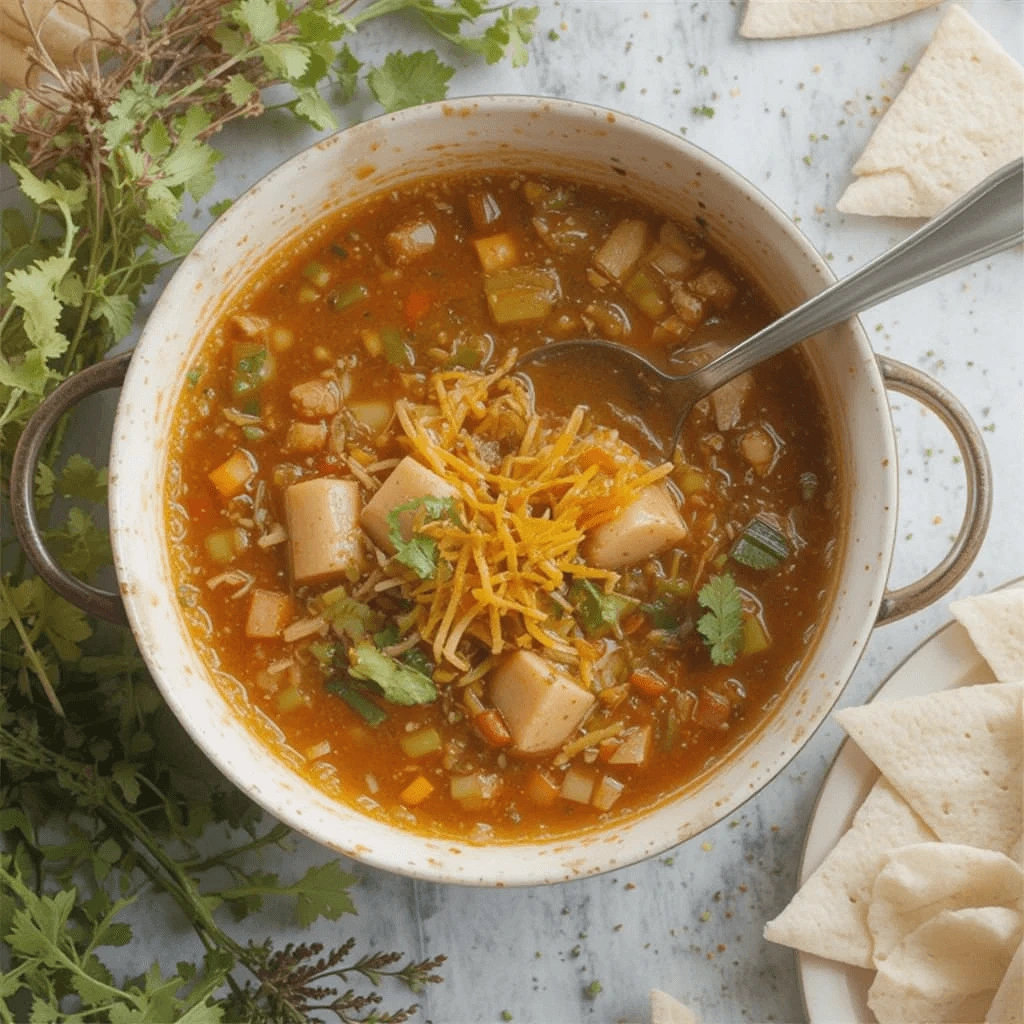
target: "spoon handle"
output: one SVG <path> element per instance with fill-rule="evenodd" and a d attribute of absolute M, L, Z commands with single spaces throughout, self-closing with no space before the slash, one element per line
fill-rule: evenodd
<path fill-rule="evenodd" d="M 689 377 L 704 394 L 775 354 L 812 335 L 911 288 L 1021 243 L 1024 238 L 1024 160 L 1018 159 L 1006 165 L 899 244 L 787 314 Z"/>

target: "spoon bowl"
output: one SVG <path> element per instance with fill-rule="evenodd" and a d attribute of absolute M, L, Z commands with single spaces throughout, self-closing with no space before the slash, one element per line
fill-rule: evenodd
<path fill-rule="evenodd" d="M 1024 242 L 1024 160 L 1018 158 L 1000 169 L 899 244 L 697 370 L 684 375 L 666 374 L 633 348 L 600 339 L 576 339 L 543 346 L 523 354 L 514 366 L 518 373 L 534 363 L 567 360 L 601 360 L 628 382 L 639 407 L 654 402 L 666 402 L 675 414 L 671 445 L 661 449 L 669 454 L 677 447 L 684 425 L 694 405 L 736 377 L 815 334 L 888 299 L 955 270 Z"/>

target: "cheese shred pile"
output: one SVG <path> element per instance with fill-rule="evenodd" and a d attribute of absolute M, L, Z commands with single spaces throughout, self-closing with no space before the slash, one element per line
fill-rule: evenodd
<path fill-rule="evenodd" d="M 411 454 L 457 489 L 463 508 L 459 523 L 441 520 L 416 527 L 438 544 L 439 567 L 432 579 L 420 580 L 392 561 L 387 571 L 402 578 L 402 595 L 415 604 L 417 630 L 431 646 L 439 668 L 444 662 L 463 673 L 471 668 L 459 645 L 470 636 L 495 655 L 511 647 L 543 649 L 554 661 L 578 666 L 583 683 L 589 684 L 596 649 L 578 634 L 567 596 L 572 581 L 586 578 L 610 592 L 619 574 L 587 565 L 581 551 L 588 532 L 613 519 L 647 487 L 671 473 L 671 462 L 652 468 L 611 429 L 586 426 L 586 409 L 578 406 L 567 419 L 544 419 L 535 412 L 526 385 L 510 374 L 514 353 L 493 373 L 455 371 L 435 373 L 430 380 L 432 404 L 397 403 L 396 412 Z"/>

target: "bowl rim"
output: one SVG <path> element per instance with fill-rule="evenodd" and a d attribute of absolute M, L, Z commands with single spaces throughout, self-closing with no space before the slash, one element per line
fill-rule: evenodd
<path fill-rule="evenodd" d="M 557 870 L 543 859 L 523 857 L 515 869 L 498 878 L 461 875 L 426 854 L 419 866 L 411 867 L 384 842 L 369 850 L 356 844 L 350 849 L 301 818 L 293 806 L 253 794 L 252 779 L 224 765 L 218 756 L 217 737 L 188 708 L 151 660 L 146 645 L 150 607 L 131 587 L 124 586 L 136 541 L 122 524 L 138 512 L 125 500 L 117 484 L 133 470 L 132 444 L 123 428 L 130 415 L 127 401 L 118 401 L 110 459 L 110 522 L 115 564 L 130 625 L 161 693 L 188 733 L 218 770 L 271 814 L 317 842 L 371 866 L 426 881 L 501 887 L 551 883 L 613 870 L 664 852 L 682 841 L 667 831 L 663 840 L 639 854 L 616 858 L 614 849 L 580 842 L 609 830 L 600 826 L 548 839 L 531 840 L 531 845 L 575 845 L 586 851 L 587 867 L 577 874 Z M 175 270 L 175 278 L 201 261 L 204 251 L 219 244 L 230 220 L 245 214 L 247 201 L 293 175 L 311 152 L 342 136 L 353 138 L 385 128 L 395 133 L 411 122 L 431 121 L 467 104 L 489 114 L 555 110 L 570 117 L 603 117 L 610 133 L 620 124 L 654 137 L 716 174 L 727 188 L 753 201 L 762 217 L 770 219 L 821 277 L 823 288 L 836 279 L 830 265 L 782 208 L 740 173 L 700 146 L 644 119 L 595 104 L 541 96 L 486 94 L 436 102 L 370 119 L 319 140 L 285 160 L 246 189 L 229 210 L 208 227 L 197 245 Z M 895 456 L 885 472 L 892 479 L 891 500 L 882 547 L 879 571 L 874 574 L 874 602 L 866 611 L 855 657 L 845 656 L 841 684 L 823 702 L 820 715 L 757 785 L 728 802 L 715 821 L 735 812 L 779 775 L 822 725 L 856 669 L 874 625 L 874 613 L 885 587 L 894 551 L 898 522 Z M 526 844 L 504 841 L 484 843 L 434 836 L 387 823 L 404 841 L 427 843 L 435 855 L 439 846 L 526 849 Z M 843 326 L 856 348 L 873 356 L 864 366 L 872 389 L 884 395 L 885 387 L 862 324 L 856 317 Z M 660 808 L 686 796 L 687 786 L 675 797 L 662 798 L 651 807 L 610 824 L 612 828 L 648 817 Z M 149 370 L 142 359 L 135 358 L 129 368 L 122 396 L 128 396 Z M 886 449 L 896 456 L 893 428 L 887 405 L 879 421 Z M 157 322 L 161 306 L 169 304 L 173 277 L 154 307 L 149 322 Z M 347 801 L 345 808 L 369 821 L 377 821 Z M 137 347 L 143 352 L 150 334 L 147 324 Z M 726 754 L 726 759 L 748 744 L 742 739 Z M 282 759 L 275 758 L 282 771 L 292 771 Z M 692 834 L 697 835 L 715 822 L 708 822 Z M 339 212 L 346 204 L 340 201 L 331 212 Z M 249 725 L 240 720 L 241 728 L 251 733 Z M 163 497 L 155 506 L 163 513 Z"/>

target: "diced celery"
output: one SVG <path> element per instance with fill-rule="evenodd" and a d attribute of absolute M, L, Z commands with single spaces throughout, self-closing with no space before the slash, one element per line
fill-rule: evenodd
<path fill-rule="evenodd" d="M 526 267 L 515 267 L 489 276 L 485 281 L 485 292 L 492 316 L 498 324 L 524 322 L 541 319 L 549 314 L 561 294 L 557 274 L 544 268 Z"/>
<path fill-rule="evenodd" d="M 626 293 L 646 315 L 655 320 L 660 319 L 668 309 L 667 304 L 658 291 L 657 287 L 648 275 L 642 270 L 634 274 L 624 289 Z"/>
<path fill-rule="evenodd" d="M 428 727 L 403 735 L 400 740 L 401 749 L 409 758 L 418 758 L 439 751 L 442 745 L 441 736 L 435 728 Z"/>
<path fill-rule="evenodd" d="M 759 618 L 754 615 L 745 615 L 743 626 L 743 643 L 742 654 L 747 655 L 759 653 L 770 647 L 770 640 Z"/>
<path fill-rule="evenodd" d="M 332 293 L 329 300 L 333 308 L 340 311 L 350 307 L 366 299 L 369 294 L 368 288 L 363 283 L 351 283 Z"/>
<path fill-rule="evenodd" d="M 330 281 L 331 274 L 321 263 L 313 261 L 303 269 L 303 276 L 318 288 L 324 288 Z"/>
<path fill-rule="evenodd" d="M 290 686 L 279 694 L 277 701 L 278 710 L 285 712 L 289 712 L 295 710 L 304 704 L 304 698 L 300 690 L 294 686 Z"/>
<path fill-rule="evenodd" d="M 385 327 L 380 330 L 380 338 L 385 356 L 390 364 L 401 367 L 411 367 L 414 362 L 414 356 L 411 349 L 404 340 L 400 331 L 393 327 Z"/>
<path fill-rule="evenodd" d="M 220 564 L 230 563 L 236 557 L 235 529 L 231 528 L 210 533 L 205 540 L 205 547 L 212 560 Z"/>

